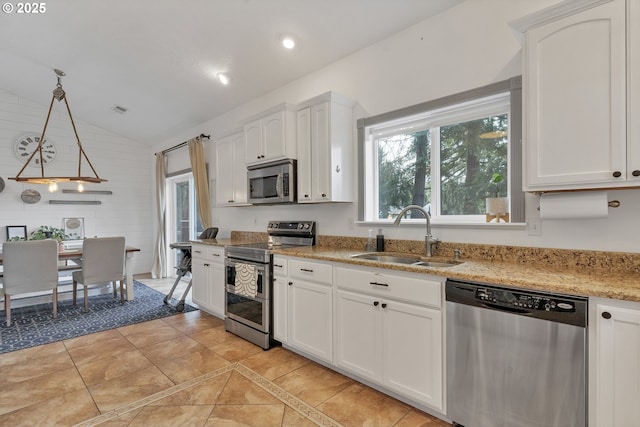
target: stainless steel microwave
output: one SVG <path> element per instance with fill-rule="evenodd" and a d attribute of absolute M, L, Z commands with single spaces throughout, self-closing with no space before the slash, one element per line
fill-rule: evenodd
<path fill-rule="evenodd" d="M 297 200 L 297 162 L 294 158 L 281 160 L 262 164 L 249 166 L 247 176 L 248 194 L 248 202 L 254 204 L 266 204 L 295 203 Z"/>

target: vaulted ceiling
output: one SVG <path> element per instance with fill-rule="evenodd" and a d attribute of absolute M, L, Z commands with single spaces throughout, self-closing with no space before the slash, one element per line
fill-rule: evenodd
<path fill-rule="evenodd" d="M 0 18 L 0 88 L 46 106 L 56 83 L 54 67 L 67 73 L 62 80 L 74 117 L 138 141 L 149 144 L 160 141 L 193 127 L 385 38 L 461 2 L 463 0 L 57 0 L 44 3 L 47 11 L 37 14 L 1 13 Z M 292 35 L 298 44 L 291 50 L 283 49 L 280 40 L 283 35 Z M 225 72 L 231 80 L 227 86 L 222 86 L 215 77 L 218 72 Z M 118 114 L 111 109 L 116 105 L 126 108 L 126 114 Z"/>

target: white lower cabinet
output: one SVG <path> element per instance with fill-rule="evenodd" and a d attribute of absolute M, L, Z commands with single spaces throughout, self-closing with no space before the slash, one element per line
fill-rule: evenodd
<path fill-rule="evenodd" d="M 192 299 L 199 307 L 202 310 L 220 317 L 225 317 L 225 279 L 224 256 L 224 248 L 209 245 L 199 244 L 192 244 Z"/>
<path fill-rule="evenodd" d="M 337 287 L 336 310 L 336 366 L 380 385 L 403 396 L 441 411 L 443 410 L 443 392 L 444 376 L 443 367 L 442 290 L 444 279 L 421 275 L 391 274 L 387 270 L 371 269 L 365 270 L 337 267 L 335 271 L 335 283 Z"/>
<path fill-rule="evenodd" d="M 636 427 L 640 419 L 640 304 L 599 298 L 590 298 L 590 351 L 589 355 L 590 365 L 589 385 L 590 395 L 590 425 L 598 427 Z"/>
<path fill-rule="evenodd" d="M 274 278 L 273 295 L 273 333 L 274 339 L 284 344 L 288 344 L 288 281 L 288 259 L 277 255 L 273 256 L 273 274 Z"/>
<path fill-rule="evenodd" d="M 333 363 L 333 308 L 332 267 L 328 264 L 290 258 L 289 263 L 288 300 L 288 344 L 293 347 L 326 362 Z"/>

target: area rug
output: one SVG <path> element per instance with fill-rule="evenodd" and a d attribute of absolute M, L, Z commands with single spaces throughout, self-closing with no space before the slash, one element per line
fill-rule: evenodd
<path fill-rule="evenodd" d="M 79 298 L 75 307 L 71 300 L 59 301 L 57 318 L 53 318 L 51 302 L 12 309 L 12 325 L 7 327 L 4 320 L 4 309 L 0 314 L 0 354 L 102 331 L 179 314 L 174 307 L 178 300 L 173 299 L 170 305 L 164 304 L 164 295 L 134 280 L 135 297 L 133 301 L 125 301 L 125 305 L 120 303 L 120 298 L 114 298 L 111 292 L 89 297 L 89 312 L 83 312 L 83 299 Z M 185 303 L 184 313 L 197 309 Z"/>

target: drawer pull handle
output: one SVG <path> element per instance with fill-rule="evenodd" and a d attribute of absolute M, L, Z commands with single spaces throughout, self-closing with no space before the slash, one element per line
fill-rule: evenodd
<path fill-rule="evenodd" d="M 213 256 L 220 257 L 220 254 L 216 253 L 212 253 Z"/>
<path fill-rule="evenodd" d="M 373 304 L 374 306 L 378 306 L 379 304 L 379 302 L 378 301 L 374 301 Z"/>
<path fill-rule="evenodd" d="M 313 273 L 315 271 L 312 269 L 300 268 L 301 271 Z"/>
<path fill-rule="evenodd" d="M 370 282 L 371 285 L 380 286 L 388 287 L 389 285 L 385 283 L 374 282 Z"/>
<path fill-rule="evenodd" d="M 281 268 L 283 268 L 283 265 L 274 264 L 274 267 Z"/>
<path fill-rule="evenodd" d="M 197 251 L 193 251 L 196 253 L 203 253 L 199 250 L 195 250 Z"/>
<path fill-rule="evenodd" d="M 611 314 L 611 313 L 605 311 L 601 314 L 604 319 L 610 319 L 612 317 Z"/>
<path fill-rule="evenodd" d="M 381 306 L 382 308 L 386 308 L 387 306 L 386 302 L 385 304 L 384 302 Z"/>

